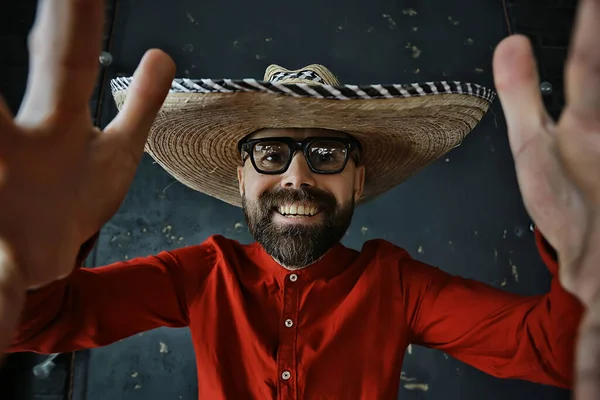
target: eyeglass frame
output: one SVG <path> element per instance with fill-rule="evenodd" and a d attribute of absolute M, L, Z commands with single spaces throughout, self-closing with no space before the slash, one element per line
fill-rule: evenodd
<path fill-rule="evenodd" d="M 308 137 L 300 141 L 294 139 L 289 137 L 264 137 L 266 138 L 247 139 L 241 140 L 238 144 L 238 150 L 242 157 L 242 162 L 245 163 L 246 159 L 243 155 L 244 151 L 250 159 L 255 170 L 261 174 L 272 175 L 282 174 L 287 171 L 292 162 L 296 152 L 301 151 L 309 168 L 313 173 L 330 175 L 342 172 L 345 168 L 351 155 L 354 153 L 355 163 L 358 165 L 360 161 L 359 153 L 362 149 L 359 141 L 353 138 L 345 137 Z M 309 146 L 313 143 L 318 141 L 335 141 L 340 142 L 345 145 L 346 151 L 344 163 L 339 169 L 332 171 L 325 171 L 317 170 L 312 164 L 308 152 Z M 253 154 L 254 146 L 258 143 L 264 141 L 273 141 L 280 142 L 287 145 L 290 150 L 290 156 L 287 162 L 281 169 L 273 171 L 264 171 L 257 167 Z"/>

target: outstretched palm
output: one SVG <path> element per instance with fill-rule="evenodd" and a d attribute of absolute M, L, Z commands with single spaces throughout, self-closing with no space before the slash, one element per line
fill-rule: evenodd
<path fill-rule="evenodd" d="M 600 34 L 600 0 L 581 0 L 574 37 L 566 70 L 566 105 L 560 120 L 556 123 L 549 118 L 543 106 L 535 63 L 529 43 L 525 38 L 517 36 L 506 39 L 498 46 L 494 60 L 495 81 L 508 124 L 509 136 L 516 166 L 517 175 L 525 204 L 536 225 L 558 252 L 560 264 L 560 279 L 563 286 L 579 298 L 588 308 L 582 326 L 578 357 L 578 399 L 597 398 L 600 388 L 600 338 L 598 334 L 600 326 L 600 52 L 597 45 Z"/>
<path fill-rule="evenodd" d="M 15 258 L 28 287 L 42 285 L 70 273 L 79 247 L 97 231 L 116 211 L 124 198 L 135 173 L 149 129 L 168 91 L 176 68 L 170 58 L 160 51 L 151 51 L 145 57 L 136 73 L 136 83 L 121 114 L 102 132 L 92 126 L 88 105 L 98 72 L 98 58 L 102 38 L 104 1 L 47 0 L 41 2 L 38 16 L 30 37 L 31 69 L 26 95 L 17 116 L 14 120 L 6 107 L 0 105 L 0 169 L 3 182 L 0 189 L 0 237 L 4 237 L 15 252 Z"/>

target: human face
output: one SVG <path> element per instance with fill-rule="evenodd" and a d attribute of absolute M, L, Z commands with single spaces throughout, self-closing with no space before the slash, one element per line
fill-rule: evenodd
<path fill-rule="evenodd" d="M 288 269 L 299 269 L 307 266 L 318 260 L 334 245 L 341 240 L 351 222 L 355 204 L 362 194 L 364 182 L 364 167 L 355 165 L 355 158 L 351 156 L 341 172 L 330 174 L 313 173 L 302 152 L 298 151 L 294 154 L 288 169 L 278 174 L 264 174 L 257 171 L 247 156 L 242 167 L 238 167 L 238 177 L 244 212 L 250 231 L 255 238 L 275 260 Z M 249 139 L 287 137 L 300 141 L 309 137 L 333 137 L 348 138 L 344 133 L 321 129 L 264 129 L 253 134 Z"/>

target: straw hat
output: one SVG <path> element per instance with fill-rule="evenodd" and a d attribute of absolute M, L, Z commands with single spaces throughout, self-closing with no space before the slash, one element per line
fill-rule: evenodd
<path fill-rule="evenodd" d="M 253 132 L 265 128 L 322 128 L 346 132 L 361 141 L 361 157 L 366 169 L 364 193 L 359 203 L 373 198 L 396 186 L 458 145 L 483 117 L 495 96 L 493 91 L 475 84 L 450 81 L 404 84 L 342 85 L 325 66 L 313 64 L 298 70 L 289 70 L 273 64 L 268 67 L 262 81 L 253 79 L 175 79 L 161 110 L 152 127 L 145 149 L 165 170 L 185 185 L 236 206 L 241 206 L 236 169 L 241 159 L 237 147 L 238 141 Z M 111 89 L 118 109 L 122 109 L 132 78 L 122 77 L 111 80 Z"/>

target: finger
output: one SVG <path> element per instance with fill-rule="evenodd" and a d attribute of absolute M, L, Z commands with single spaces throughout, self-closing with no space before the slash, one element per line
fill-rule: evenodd
<path fill-rule="evenodd" d="M 146 53 L 134 74 L 132 86 L 128 89 L 127 96 L 123 108 L 116 118 L 105 128 L 105 133 L 120 135 L 125 135 L 139 158 L 143 152 L 143 148 L 147 139 L 148 133 L 168 93 L 175 75 L 176 68 L 172 59 L 160 50 L 151 50 Z"/>
<path fill-rule="evenodd" d="M 22 279 L 13 261 L 12 254 L 4 243 L 0 243 L 0 354 L 3 354 L 5 348 L 9 345 L 18 321 L 24 301 L 25 295 L 25 287 Z"/>
<path fill-rule="evenodd" d="M 589 314 L 599 312 L 589 307 L 581 323 L 575 360 L 574 390 L 575 394 L 575 400 L 593 400 L 597 399 L 600 392 L 600 322 L 597 315 L 593 316 Z"/>
<path fill-rule="evenodd" d="M 582 0 L 579 6 L 568 60 L 565 69 L 565 79 L 566 83 L 565 94 L 567 107 L 581 117 L 591 120 L 600 121 L 600 51 L 598 47 L 598 38 L 600 38 L 600 0 Z"/>
<path fill-rule="evenodd" d="M 497 47 L 494 54 L 493 65 L 494 81 L 506 120 L 511 148 L 516 158 L 523 148 L 540 134 L 544 125 L 550 122 L 541 97 L 537 67 L 530 42 L 525 36 L 515 35 L 503 40 Z"/>
<path fill-rule="evenodd" d="M 2 160 L 10 147 L 8 143 L 9 143 L 9 138 L 13 136 L 14 127 L 13 116 L 5 100 L 1 94 L 0 97 L 0 186 L 3 180 L 5 171 L 4 166 Z"/>
<path fill-rule="evenodd" d="M 39 2 L 37 17 L 29 38 L 30 56 L 30 72 L 26 92 L 21 109 L 18 114 L 17 121 L 28 126 L 35 126 L 51 117 L 66 116 L 70 117 L 79 112 L 88 112 L 88 103 L 94 87 L 99 67 L 98 58 L 101 50 L 104 12 L 104 0 L 45 0 Z"/>

